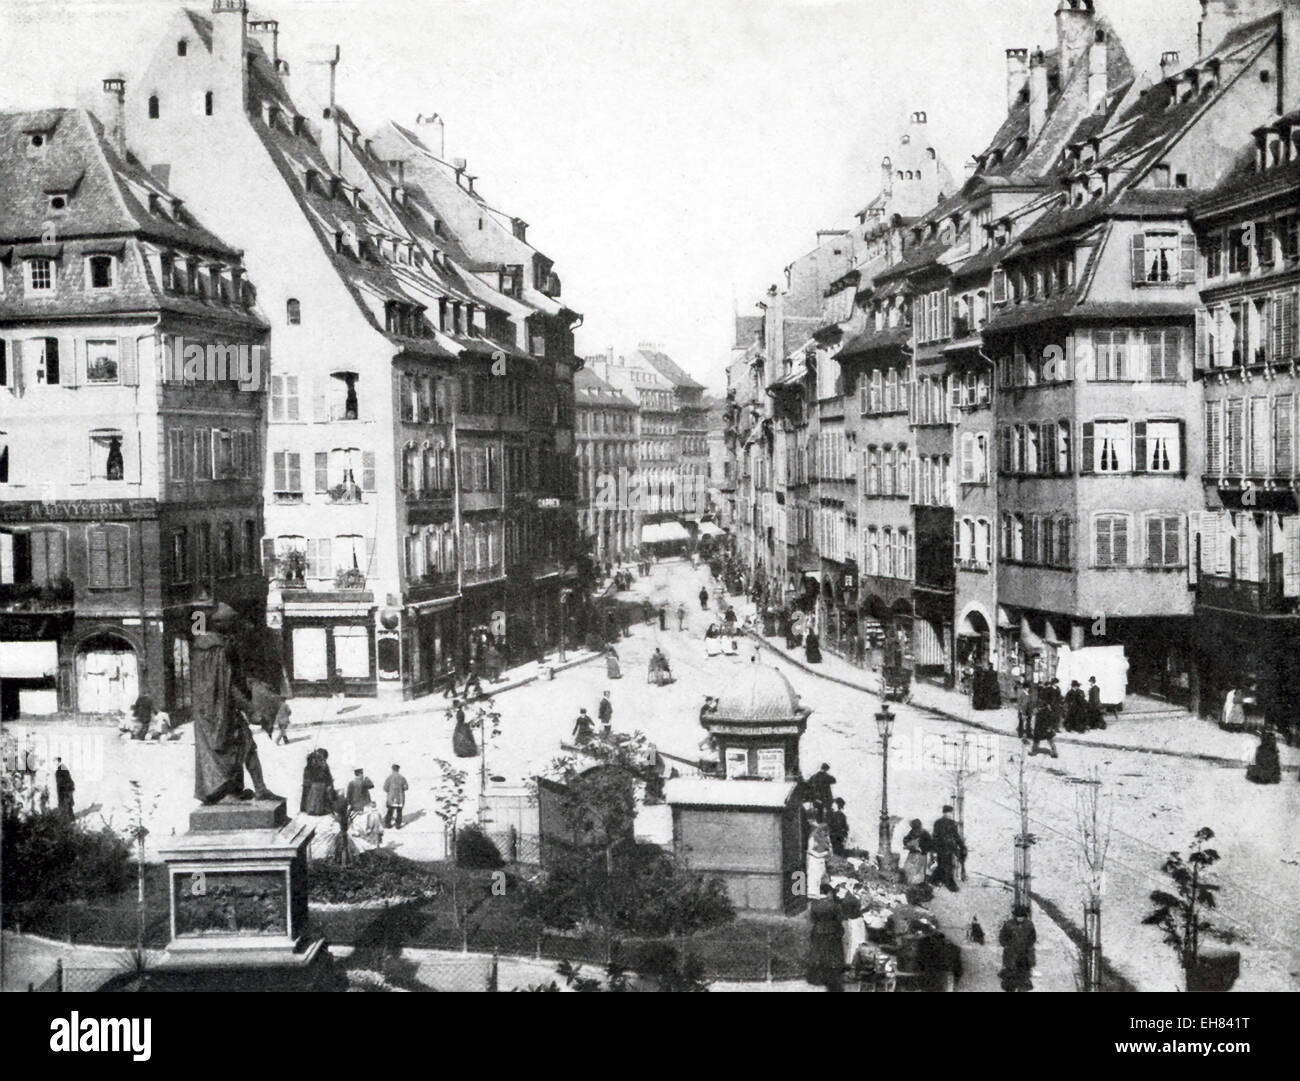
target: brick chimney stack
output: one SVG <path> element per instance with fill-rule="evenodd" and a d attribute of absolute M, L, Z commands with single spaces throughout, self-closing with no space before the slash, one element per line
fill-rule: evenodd
<path fill-rule="evenodd" d="M 1048 93 L 1047 61 L 1042 49 L 1038 47 L 1030 58 L 1029 71 L 1029 113 L 1028 136 L 1031 141 L 1042 131 L 1046 121 Z"/>
<path fill-rule="evenodd" d="M 104 78 L 102 84 L 103 103 L 100 117 L 107 140 L 119 157 L 126 158 L 125 122 L 125 110 L 124 105 L 125 87 L 124 78 L 114 76 Z"/>
<path fill-rule="evenodd" d="M 240 114 L 246 110 L 248 71 L 246 56 L 247 48 L 247 0 L 212 0 L 212 49 L 219 81 L 214 89 L 214 110 L 223 112 L 237 108 Z"/>
<path fill-rule="evenodd" d="M 1095 32 L 1093 41 L 1089 48 L 1088 89 L 1088 100 L 1089 110 L 1094 112 L 1104 108 L 1108 92 L 1108 51 L 1105 30 L 1098 28 Z"/>
<path fill-rule="evenodd" d="M 1094 38 L 1095 24 L 1095 12 L 1092 0 L 1060 0 L 1055 16 L 1057 35 L 1058 60 L 1062 84 L 1076 64 L 1086 59 Z"/>

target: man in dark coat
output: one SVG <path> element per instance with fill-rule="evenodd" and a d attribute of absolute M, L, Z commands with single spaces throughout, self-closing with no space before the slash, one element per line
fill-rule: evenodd
<path fill-rule="evenodd" d="M 966 859 L 967 849 L 954 815 L 952 805 L 945 805 L 942 810 L 942 817 L 935 821 L 932 833 L 933 845 L 937 860 L 933 880 L 936 885 L 945 885 L 950 891 L 957 892 L 959 888 L 957 881 L 958 865 Z"/>
<path fill-rule="evenodd" d="M 667 607 L 665 604 L 661 604 L 658 609 L 659 627 L 660 630 L 666 630 L 667 624 Z"/>
<path fill-rule="evenodd" d="M 823 762 L 818 772 L 808 779 L 807 784 L 809 793 L 814 803 L 819 804 L 823 812 L 830 812 L 833 802 L 833 791 L 832 786 L 836 783 L 836 779 L 830 772 L 829 764 Z"/>
<path fill-rule="evenodd" d="M 844 856 L 849 832 L 847 817 L 844 811 L 845 799 L 836 797 L 833 801 L 833 809 L 828 816 L 827 822 L 833 855 Z"/>
<path fill-rule="evenodd" d="M 348 784 L 346 788 L 346 797 L 349 809 L 354 812 L 365 810 L 371 803 L 370 791 L 374 788 L 373 782 L 365 776 L 364 769 L 358 767 L 354 772 L 354 777 Z"/>
<path fill-rule="evenodd" d="M 233 664 L 229 637 L 235 628 L 237 615 L 227 604 L 218 604 L 208 621 L 211 630 L 195 635 L 191 662 L 196 765 L 195 772 L 195 797 L 205 803 L 215 803 L 227 796 L 242 798 L 281 799 L 266 788 L 252 732 L 246 719 L 253 711 L 249 689 L 241 671 Z M 243 775 L 246 768 L 254 786 L 252 792 L 243 788 Z"/>
<path fill-rule="evenodd" d="M 70 820 L 74 817 L 74 797 L 75 785 L 70 771 L 61 758 L 57 758 L 54 778 L 56 790 L 57 808 L 60 814 Z"/>
<path fill-rule="evenodd" d="M 1086 713 L 1087 725 L 1088 729 L 1103 729 L 1107 727 L 1104 718 L 1100 692 L 1095 676 L 1089 676 L 1087 692 L 1087 708 Z"/>
<path fill-rule="evenodd" d="M 1031 975 L 1036 961 L 1035 951 L 1036 931 L 1025 908 L 1017 905 L 1012 917 L 1003 924 L 999 934 L 999 943 L 1003 949 L 1002 969 L 999 974 L 1003 990 L 1009 992 L 1032 991 Z"/>
<path fill-rule="evenodd" d="M 1087 703 L 1079 683 L 1077 680 L 1071 682 L 1070 690 L 1065 694 L 1064 709 L 1065 716 L 1064 726 L 1067 731 L 1079 733 L 1086 731 L 1087 727 Z"/>
<path fill-rule="evenodd" d="M 1055 742 L 1055 736 L 1059 728 L 1059 714 L 1053 703 L 1053 688 L 1050 684 L 1041 690 L 1035 713 L 1032 744 L 1030 754 L 1035 755 L 1039 753 L 1039 742 L 1047 742 L 1052 757 L 1059 757 Z"/>
<path fill-rule="evenodd" d="M 1035 703 L 1035 687 L 1026 679 L 1022 679 L 1019 683 L 1017 689 L 1017 737 L 1023 740 L 1029 739 L 1032 733 Z"/>
<path fill-rule="evenodd" d="M 698 596 L 701 609 L 703 610 L 707 610 L 709 597 L 707 588 L 702 587 L 699 592 Z"/>
<path fill-rule="evenodd" d="M 602 736 L 610 736 L 612 729 L 612 723 L 613 709 L 609 691 L 607 690 L 603 694 L 598 707 L 598 717 L 602 727 Z"/>

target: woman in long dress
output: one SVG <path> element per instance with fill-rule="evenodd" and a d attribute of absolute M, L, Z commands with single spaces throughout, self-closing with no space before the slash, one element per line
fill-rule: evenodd
<path fill-rule="evenodd" d="M 924 829 L 921 819 L 913 819 L 910 823 L 910 828 L 902 842 L 906 855 L 903 867 L 904 883 L 909 886 L 919 885 L 926 881 L 930 853 L 932 846 L 932 836 Z"/>
<path fill-rule="evenodd" d="M 807 662 L 813 664 L 821 663 L 822 657 L 819 645 L 819 639 L 815 632 L 810 627 L 805 637 L 805 652 Z"/>
<path fill-rule="evenodd" d="M 706 631 L 705 635 L 706 657 L 713 657 L 719 654 L 721 650 L 721 646 L 719 634 L 716 624 L 711 623 Z"/>
<path fill-rule="evenodd" d="M 458 702 L 455 706 L 455 725 L 453 735 L 453 750 L 456 756 L 464 758 L 476 757 L 478 753 L 478 748 L 471 725 L 466 721 L 463 704 Z"/>
<path fill-rule="evenodd" d="M 605 662 L 607 678 L 612 679 L 617 679 L 621 678 L 621 668 L 619 656 L 616 650 L 613 646 L 609 646 L 605 652 Z"/>
<path fill-rule="evenodd" d="M 331 771 L 327 763 L 328 751 L 323 748 L 317 748 L 308 754 L 303 776 L 303 788 L 300 810 L 308 815 L 315 816 L 332 814 L 335 801 L 335 794 Z"/>
<path fill-rule="evenodd" d="M 839 903 L 828 887 L 814 892 L 809 911 L 811 922 L 809 960 L 807 982 L 837 992 L 843 990 L 843 934 Z"/>

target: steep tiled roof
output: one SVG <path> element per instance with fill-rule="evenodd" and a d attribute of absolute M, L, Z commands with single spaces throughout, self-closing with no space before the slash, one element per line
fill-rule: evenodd
<path fill-rule="evenodd" d="M 703 385 L 692 378 L 674 361 L 667 354 L 657 351 L 645 349 L 641 349 L 636 352 L 641 356 L 667 379 L 677 387 L 690 390 L 699 389 L 704 389 Z"/>
<path fill-rule="evenodd" d="M 574 388 L 579 404 L 599 404 L 620 408 L 635 409 L 636 405 L 617 388 L 605 380 L 596 375 L 587 366 L 577 370 L 574 375 Z"/>

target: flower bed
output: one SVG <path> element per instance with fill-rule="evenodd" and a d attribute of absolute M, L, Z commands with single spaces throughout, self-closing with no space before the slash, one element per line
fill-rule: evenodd
<path fill-rule="evenodd" d="M 440 895 L 443 889 L 442 881 L 437 875 L 411 860 L 383 849 L 377 849 L 361 853 L 345 867 L 325 860 L 312 863 L 309 874 L 309 900 L 316 904 L 366 904 L 370 907 L 380 907 L 384 904 L 426 899 Z"/>

